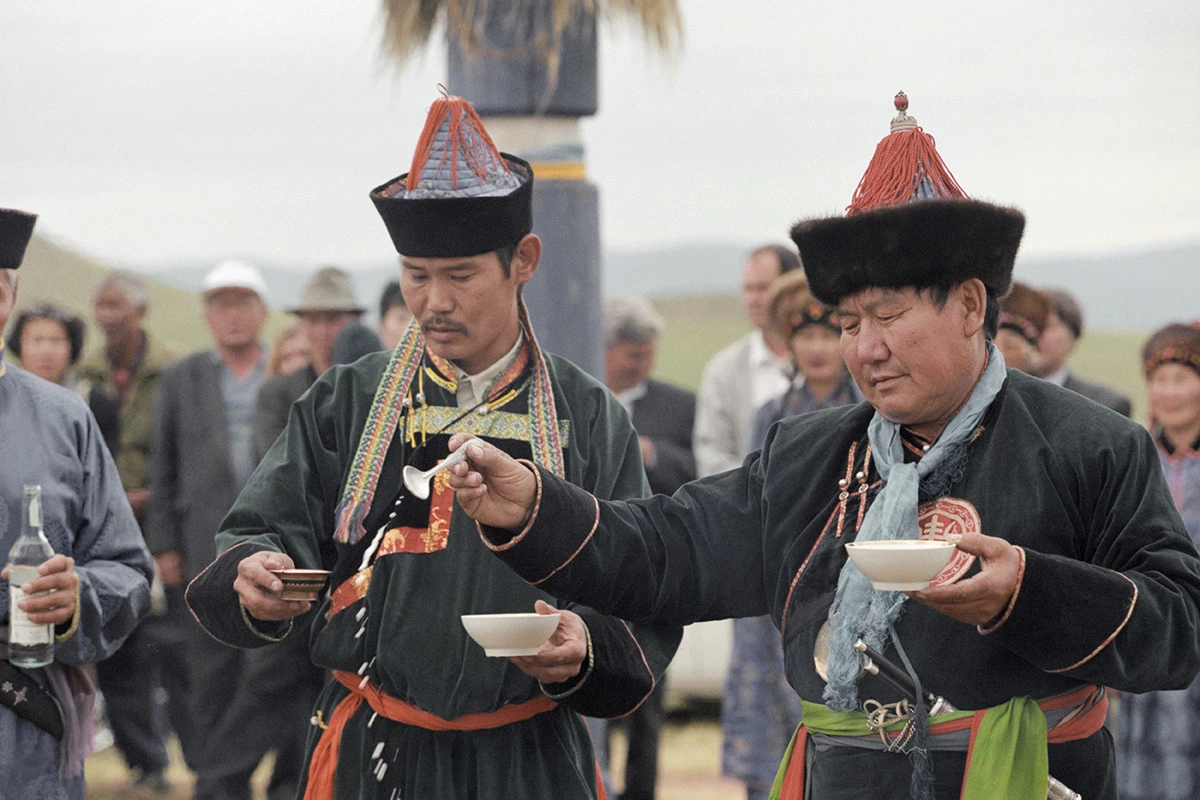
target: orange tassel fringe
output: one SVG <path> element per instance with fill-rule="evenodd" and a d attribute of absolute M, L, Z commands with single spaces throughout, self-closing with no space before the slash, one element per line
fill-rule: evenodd
<path fill-rule="evenodd" d="M 437 135 L 445 120 L 449 119 L 448 134 L 448 147 L 442 152 L 441 163 L 450 160 L 457 189 L 457 167 L 460 150 L 466 164 L 482 181 L 490 170 L 484 156 L 489 154 L 507 171 L 508 167 L 471 104 L 461 97 L 450 95 L 444 86 L 438 85 L 443 96 L 433 103 L 427 116 L 426 123 L 415 150 L 413 161 L 405 182 L 405 190 L 412 191 L 417 187 L 427 162 L 431 156 Z M 464 132 L 472 128 L 485 144 L 487 150 L 481 153 L 468 142 L 464 142 Z"/>

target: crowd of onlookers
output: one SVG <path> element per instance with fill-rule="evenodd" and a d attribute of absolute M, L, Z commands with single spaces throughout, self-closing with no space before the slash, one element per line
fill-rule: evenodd
<path fill-rule="evenodd" d="M 142 280 L 127 272 L 111 272 L 96 286 L 92 312 L 104 339 L 85 354 L 83 319 L 48 302 L 29 305 L 15 315 L 5 335 L 8 352 L 29 372 L 78 392 L 95 416 L 157 567 L 153 612 L 97 671 L 107 725 L 139 791 L 152 794 L 167 791 L 168 739 L 174 735 L 196 780 L 194 798 L 249 798 L 249 777 L 269 751 L 275 753 L 269 798 L 293 797 L 302 760 L 310 710 L 324 677 L 309 661 L 304 636 L 249 653 L 224 646 L 203 632 L 183 603 L 183 588 L 214 559 L 213 534 L 255 466 L 284 428 L 292 405 L 327 368 L 397 344 L 410 319 L 397 282 L 387 285 L 378 303 L 376 327 L 368 327 L 348 274 L 330 266 L 311 275 L 289 325 L 269 344 L 261 339 L 267 318 L 266 285 L 254 266 L 232 261 L 215 265 L 202 284 L 203 318 L 213 345 L 186 358 L 171 352 L 147 331 L 148 295 Z M 689 480 L 735 467 L 764 441 L 772 424 L 786 417 L 863 400 L 838 350 L 841 329 L 836 311 L 821 304 L 809 290 L 794 250 L 769 244 L 751 252 L 743 267 L 742 297 L 751 332 L 717 352 L 704 370 L 698 394 L 650 378 L 665 322 L 644 297 L 613 297 L 607 303 L 605 383 L 631 415 L 650 485 L 655 493 L 670 493 Z M 722 772 L 746 784 L 748 798 L 767 798 L 781 755 L 801 715 L 797 698 L 784 678 L 778 632 L 768 617 L 735 620 L 731 663 L 723 693 Z M 1180 510 L 1194 539 L 1200 536 L 1200 328 L 1174 324 L 1155 333 L 1146 343 L 1142 365 L 1149 388 L 1149 421 Z M 1072 374 L 1068 360 L 1084 331 L 1082 310 L 1069 292 L 1017 283 L 1001 303 L 995 342 L 1009 367 L 1042 377 L 1128 416 L 1130 398 Z M 661 683 L 650 699 L 624 721 L 629 743 L 622 798 L 654 797 L 665 688 Z M 1185 714 L 1188 698 L 1141 696 L 1122 703 L 1119 752 L 1134 771 L 1140 751 L 1157 747 L 1150 715 Z M 592 733 L 608 781 L 608 722 L 591 721 Z"/>
<path fill-rule="evenodd" d="M 196 780 L 195 798 L 250 797 L 249 777 L 269 750 L 275 754 L 270 797 L 294 797 L 312 703 L 324 677 L 308 660 L 304 637 L 295 637 L 282 647 L 249 653 L 224 646 L 201 630 L 184 605 L 183 587 L 215 558 L 213 534 L 260 458 L 284 427 L 291 404 L 325 369 L 394 344 L 409 321 L 397 281 L 386 287 L 380 300 L 378 329 L 374 330 L 360 322 L 367 309 L 356 301 L 349 274 L 332 267 L 314 273 L 293 313 L 296 319 L 269 344 L 261 339 L 267 317 L 266 286 L 256 267 L 230 260 L 214 267 L 202 281 L 203 320 L 212 339 L 211 348 L 180 358 L 147 330 L 148 292 L 141 278 L 122 270 L 106 275 L 94 290 L 93 314 L 104 340 L 85 355 L 85 322 L 69 310 L 47 303 L 31 304 L 16 314 L 6 336 L 7 350 L 28 372 L 72 389 L 87 401 L 115 460 L 128 499 L 156 563 L 153 610 L 113 656 L 96 664 L 96 676 L 103 700 L 103 721 L 133 775 L 131 790 L 153 795 L 167 790 L 168 740 L 173 733 Z"/>

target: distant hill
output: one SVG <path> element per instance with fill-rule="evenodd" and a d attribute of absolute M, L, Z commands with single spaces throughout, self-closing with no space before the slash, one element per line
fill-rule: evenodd
<path fill-rule="evenodd" d="M 1040 287 L 1064 287 L 1076 294 L 1085 309 L 1086 327 L 1096 330 L 1147 333 L 1168 322 L 1200 318 L 1200 242 L 1150 250 L 1093 257 L 1017 258 L 1016 277 Z M 688 244 L 643 251 L 610 251 L 603 256 L 605 294 L 642 294 L 655 298 L 737 293 L 740 288 L 740 267 L 750 247 L 727 242 Z M 297 301 L 307 276 L 319 266 L 251 261 L 260 267 L 269 286 L 271 307 L 283 310 Z M 398 276 L 398 266 L 393 258 L 374 262 L 343 265 L 352 273 L 359 301 L 373 310 L 384 285 Z M 195 291 L 210 263 L 183 262 L 147 269 L 156 279 L 172 286 Z"/>
<path fill-rule="evenodd" d="M 1092 258 L 1030 259 L 1017 261 L 1017 277 L 1039 286 L 1071 287 L 1085 307 L 1088 330 L 1073 361 L 1078 373 L 1109 384 L 1129 394 L 1135 403 L 1135 418 L 1142 414 L 1144 390 L 1136 355 L 1147 333 L 1165 322 L 1198 318 L 1200 247 L 1200 243 L 1157 250 Z M 740 265 L 750 248 L 730 243 L 707 243 L 636 252 L 614 251 L 604 257 L 606 294 L 644 294 L 653 298 L 668 322 L 655 375 L 695 389 L 705 362 L 721 347 L 747 331 L 739 299 Z M 209 339 L 200 317 L 199 284 L 211 264 L 190 261 L 144 269 L 151 295 L 150 330 L 180 354 L 208 346 Z M 111 267 L 37 236 L 31 242 L 22 274 L 18 308 L 40 299 L 53 300 L 90 319 L 91 296 L 98 279 Z M 290 318 L 282 310 L 296 304 L 308 275 L 321 265 L 270 263 L 249 259 L 259 266 L 267 283 L 273 314 L 266 335 L 273 336 Z M 390 259 L 368 264 L 348 264 L 358 298 L 372 317 L 383 284 L 398 277 L 398 265 Z M 92 325 L 89 335 L 90 346 L 97 346 L 100 337 Z"/>

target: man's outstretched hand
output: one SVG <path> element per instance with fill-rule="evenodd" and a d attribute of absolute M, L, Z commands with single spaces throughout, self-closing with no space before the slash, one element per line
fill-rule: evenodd
<path fill-rule="evenodd" d="M 537 492 L 537 478 L 531 470 L 491 444 L 478 440 L 467 448 L 467 460 L 449 468 L 448 484 L 456 493 L 456 498 L 467 514 L 482 524 L 501 529 L 518 530 L 524 528 L 533 514 Z M 472 437 L 468 434 L 457 434 L 448 441 L 451 453 Z"/>

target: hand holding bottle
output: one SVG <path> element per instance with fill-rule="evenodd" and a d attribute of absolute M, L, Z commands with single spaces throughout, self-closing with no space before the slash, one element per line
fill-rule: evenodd
<path fill-rule="evenodd" d="M 74 569 L 74 559 L 61 554 L 56 554 L 37 567 L 37 576 L 20 586 L 25 596 L 19 603 L 19 608 L 28 613 L 30 623 L 55 625 L 68 623 L 75 614 L 79 578 Z M 6 566 L 0 576 L 9 580 L 10 567 Z"/>
<path fill-rule="evenodd" d="M 40 485 L 27 484 L 23 490 L 20 534 L 9 551 L 7 566 L 0 573 L 9 584 L 9 606 L 8 659 L 14 666 L 34 668 L 47 665 L 54 660 L 55 625 L 68 622 L 75 615 L 79 582 L 73 558 L 55 553 L 43 531 L 42 490 Z"/>

